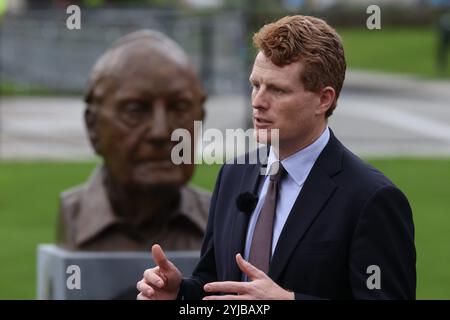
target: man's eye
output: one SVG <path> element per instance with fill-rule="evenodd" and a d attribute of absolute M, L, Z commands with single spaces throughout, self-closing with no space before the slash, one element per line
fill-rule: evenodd
<path fill-rule="evenodd" d="M 252 84 L 253 89 L 258 90 L 259 90 L 260 86 L 259 84 L 255 83 Z"/>
<path fill-rule="evenodd" d="M 285 92 L 284 90 L 276 87 L 274 87 L 273 86 L 272 91 L 277 94 L 281 94 Z"/>

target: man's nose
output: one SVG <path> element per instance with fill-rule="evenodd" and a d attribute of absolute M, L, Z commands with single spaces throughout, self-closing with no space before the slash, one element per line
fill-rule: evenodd
<path fill-rule="evenodd" d="M 255 108 L 268 108 L 268 102 L 267 95 L 264 89 L 262 88 L 260 88 L 260 89 L 252 94 L 252 107 Z"/>
<path fill-rule="evenodd" d="M 148 134 L 147 136 L 149 140 L 154 141 L 166 141 L 166 142 L 170 140 L 170 131 L 169 118 L 166 104 L 161 101 L 156 101 L 153 106 L 153 116 L 149 125 Z"/>

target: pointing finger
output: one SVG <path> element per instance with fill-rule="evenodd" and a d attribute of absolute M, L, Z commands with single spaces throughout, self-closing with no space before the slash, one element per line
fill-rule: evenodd
<path fill-rule="evenodd" d="M 152 246 L 152 255 L 155 263 L 159 266 L 161 270 L 166 271 L 170 270 L 172 268 L 171 267 L 170 263 L 161 247 L 157 244 L 156 244 Z"/>

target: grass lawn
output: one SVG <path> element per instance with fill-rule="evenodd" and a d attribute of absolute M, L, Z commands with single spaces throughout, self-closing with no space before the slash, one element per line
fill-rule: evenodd
<path fill-rule="evenodd" d="M 353 29 L 337 29 L 343 39 L 347 62 L 349 68 L 373 70 L 416 75 L 426 77 L 437 77 L 436 57 L 437 55 L 438 35 L 435 29 L 431 28 L 389 28 L 387 27 L 380 30 L 369 30 L 365 28 Z M 448 57 L 449 67 L 444 74 L 445 78 L 450 79 L 450 50 Z"/>
<path fill-rule="evenodd" d="M 36 247 L 38 243 L 48 243 L 53 242 L 58 195 L 60 191 L 84 181 L 96 163 L 20 162 L 0 162 L 0 216 L 2 222 L 0 226 L 0 299 L 34 299 L 36 290 Z M 413 208 L 416 232 L 418 280 L 417 297 L 421 299 L 450 299 L 450 189 L 448 185 L 450 180 L 450 159 L 384 159 L 369 161 L 388 175 L 407 195 Z M 192 183 L 207 189 L 212 189 L 219 166 L 199 166 Z"/>

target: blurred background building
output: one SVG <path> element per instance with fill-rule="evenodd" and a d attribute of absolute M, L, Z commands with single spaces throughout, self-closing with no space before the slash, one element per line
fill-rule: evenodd
<path fill-rule="evenodd" d="M 245 1 L 231 0 L 143 0 L 139 1 L 111 0 L 86 0 L 78 1 L 56 0 L 1 0 L 3 4 L 1 27 L 1 45 L 0 58 L 2 82 L 24 88 L 46 89 L 61 93 L 79 93 L 83 90 L 87 75 L 96 58 L 111 42 L 130 31 L 142 28 L 153 28 L 168 34 L 182 45 L 192 57 L 210 94 L 244 93 L 249 69 L 252 59 L 250 38 L 252 33 L 265 23 L 286 14 L 304 13 L 322 17 L 335 27 L 363 27 L 367 18 L 365 8 L 371 4 L 378 4 L 383 6 L 382 19 L 383 27 L 429 27 L 436 23 L 437 18 L 449 1 L 437 0 L 270 0 Z M 69 4 L 78 4 L 82 9 L 82 32 L 65 29 L 66 9 Z"/>
<path fill-rule="evenodd" d="M 65 96 L 69 99 L 47 101 L 34 99 L 33 105 L 42 103 L 53 110 L 49 114 L 65 116 L 82 108 L 80 97 L 84 89 L 90 69 L 97 58 L 116 38 L 135 30 L 145 28 L 155 29 L 167 34 L 178 42 L 189 53 L 209 94 L 207 127 L 230 128 L 251 126 L 248 77 L 255 53 L 251 43 L 252 34 L 266 23 L 287 14 L 309 14 L 323 18 L 337 29 L 343 37 L 349 69 L 344 91 L 352 94 L 377 90 L 376 98 L 395 91 L 405 105 L 410 104 L 405 91 L 415 94 L 425 91 L 446 98 L 442 83 L 433 84 L 434 79 L 449 79 L 450 18 L 446 13 L 450 6 L 450 0 L 258 0 L 251 1 L 229 0 L 23 0 L 1 0 L 0 90 L 3 96 L 37 94 L 51 96 Z M 40 147 L 34 142 L 18 142 L 17 135 L 28 135 L 35 139 L 42 127 L 42 122 L 38 122 L 34 131 L 20 133 L 21 125 L 4 122 L 0 147 L 0 157 L 13 158 L 17 155 L 69 157 L 92 155 L 84 135 L 81 121 L 70 124 L 61 119 L 48 126 L 56 130 L 62 125 L 67 132 L 56 135 L 62 138 L 59 153 L 50 146 Z M 396 133 L 391 133 L 385 138 L 369 145 L 359 133 L 348 132 L 347 121 L 337 113 L 334 126 L 343 130 L 344 139 L 360 154 L 426 154 L 430 152 L 450 154 L 449 140 L 445 137 L 446 147 L 440 147 L 441 139 L 426 141 L 418 148 L 414 137 L 400 147 L 385 140 L 395 141 Z M 81 6 L 81 30 L 69 30 L 66 26 L 66 9 L 71 3 Z M 366 29 L 367 7 L 372 4 L 380 5 L 382 30 L 370 30 Z M 377 129 L 367 135 L 376 140 L 387 131 Z M 426 129 L 414 133 L 434 139 L 437 135 Z M 15 108 L 3 111 L 4 119 L 13 116 Z M 20 104 L 24 107 L 29 105 L 23 101 L 13 100 L 8 105 Z M 59 105 L 76 105 L 79 107 L 60 109 Z M 394 81 L 393 75 L 403 75 L 399 82 Z M 436 111 L 433 117 L 442 118 L 442 111 Z M 416 83 L 417 77 L 431 81 Z M 35 119 L 34 111 L 28 111 L 28 115 Z M 381 76 L 376 72 L 383 72 L 388 78 Z M 400 136 L 410 136 L 401 130 Z M 70 144 L 76 149 L 70 151 Z M 390 101 L 398 106 L 398 101 Z"/>

